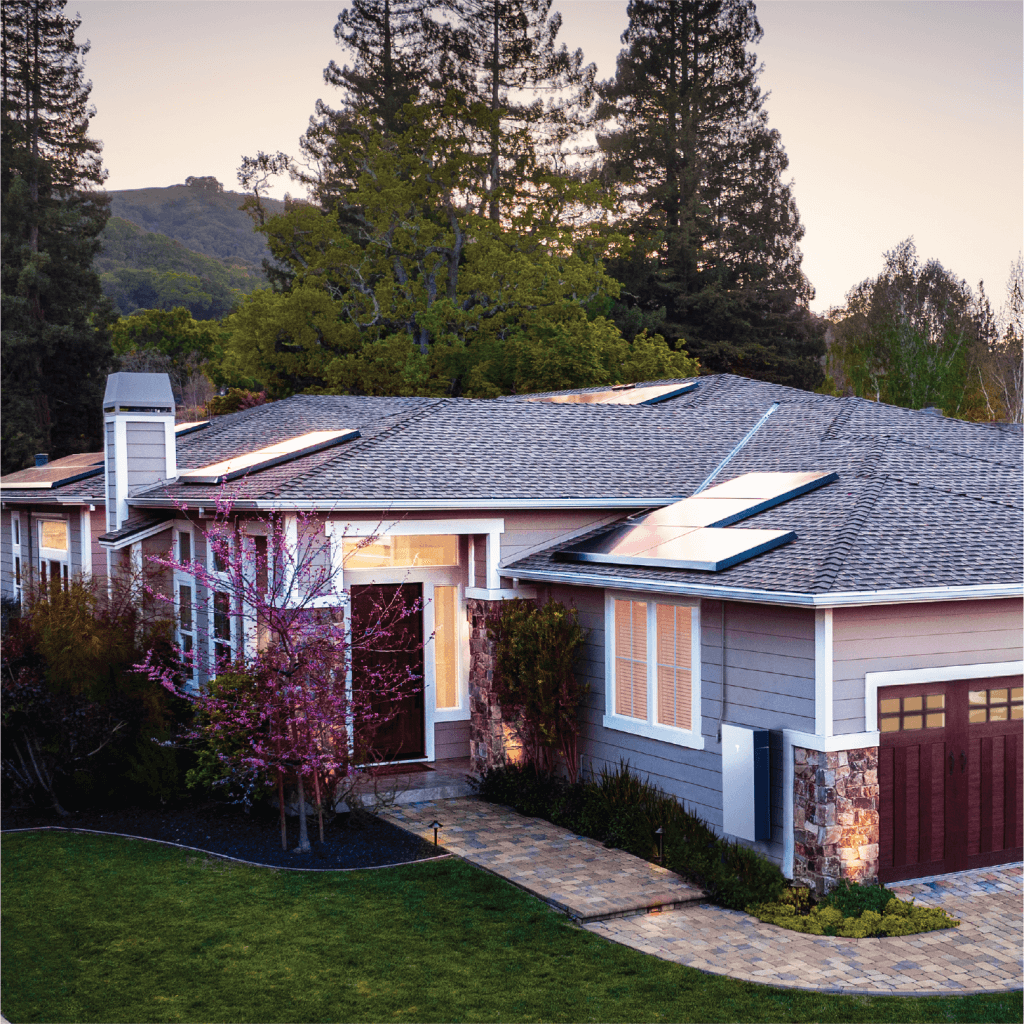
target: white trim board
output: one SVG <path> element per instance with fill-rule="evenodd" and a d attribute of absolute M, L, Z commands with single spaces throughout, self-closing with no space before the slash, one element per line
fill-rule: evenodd
<path fill-rule="evenodd" d="M 833 702 L 833 609 L 815 609 L 815 730 L 818 735 L 827 738 L 832 736 L 834 711 Z"/>
<path fill-rule="evenodd" d="M 675 584 L 660 580 L 636 578 L 581 572 L 566 572 L 518 567 L 514 563 L 504 569 L 504 574 L 529 581 L 646 592 L 654 594 L 666 594 L 802 607 L 831 608 L 835 607 L 960 600 L 981 600 L 1024 596 L 1024 583 L 997 583 L 980 585 L 898 589 L 816 594 L 735 587 L 690 582 Z"/>
<path fill-rule="evenodd" d="M 1024 674 L 1024 661 L 1006 662 L 882 672 L 870 672 L 865 674 L 865 724 L 868 730 L 877 732 L 878 727 L 877 710 L 877 693 L 882 687 L 998 677 Z"/>

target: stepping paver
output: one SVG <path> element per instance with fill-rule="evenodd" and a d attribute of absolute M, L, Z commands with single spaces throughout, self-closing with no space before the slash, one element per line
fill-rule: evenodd
<path fill-rule="evenodd" d="M 430 840 L 432 820 L 442 821 L 441 842 L 450 851 L 509 880 L 575 918 L 586 930 L 652 955 L 711 973 L 783 987 L 863 995 L 934 995 L 1019 990 L 1022 985 L 1024 867 L 1020 863 L 891 885 L 894 896 L 942 908 L 961 921 L 960 927 L 908 936 L 859 939 L 806 935 L 761 922 L 746 914 L 702 903 L 702 892 L 671 872 L 538 819 L 525 818 L 510 809 L 470 797 L 396 806 L 383 815 Z"/>
<path fill-rule="evenodd" d="M 705 898 L 702 890 L 669 871 L 617 849 L 607 849 L 597 842 L 540 819 L 526 818 L 509 809 L 473 797 L 394 806 L 381 815 L 431 841 L 435 818 L 443 823 L 439 840 L 447 850 L 522 887 L 581 923 L 669 909 Z"/>

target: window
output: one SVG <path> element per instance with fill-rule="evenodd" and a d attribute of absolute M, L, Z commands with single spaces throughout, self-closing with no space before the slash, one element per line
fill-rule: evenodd
<path fill-rule="evenodd" d="M 656 601 L 624 595 L 609 595 L 606 607 L 607 677 L 606 712 L 603 722 L 606 727 L 699 749 L 704 747 L 700 731 L 699 606 L 661 598 Z"/>
<path fill-rule="evenodd" d="M 345 570 L 360 569 L 443 566 L 454 566 L 459 564 L 459 539 L 457 535 L 387 535 L 370 539 L 346 536 L 341 543 Z"/>
<path fill-rule="evenodd" d="M 21 604 L 23 594 L 22 585 L 22 574 L 20 530 L 20 514 L 12 512 L 11 521 L 12 551 L 13 563 L 14 600 Z"/>
<path fill-rule="evenodd" d="M 67 591 L 69 583 L 69 542 L 67 522 L 62 520 L 40 520 L 39 525 L 39 565 L 40 581 L 43 586 L 55 590 L 62 588 Z"/>
<path fill-rule="evenodd" d="M 438 710 L 459 708 L 459 670 L 458 587 L 435 585 L 433 589 L 434 621 L 434 641 L 436 706 Z"/>
<path fill-rule="evenodd" d="M 223 592 L 215 592 L 213 596 L 213 629 L 214 671 L 223 664 L 232 660 L 232 619 L 230 605 L 230 594 Z"/>
<path fill-rule="evenodd" d="M 197 667 L 194 657 L 197 651 L 196 634 L 197 625 L 195 583 L 194 578 L 186 572 L 174 571 L 174 582 L 177 617 L 177 639 L 182 658 L 184 679 L 194 681 Z M 188 565 L 192 562 L 192 534 L 190 528 L 175 529 L 175 535 L 177 546 L 177 562 Z"/>

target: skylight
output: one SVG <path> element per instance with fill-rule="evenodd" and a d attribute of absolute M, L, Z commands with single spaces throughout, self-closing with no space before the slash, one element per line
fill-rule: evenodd
<path fill-rule="evenodd" d="M 720 571 L 797 539 L 794 531 L 745 529 L 732 531 L 724 528 L 783 502 L 835 481 L 839 476 L 833 472 L 749 473 L 633 520 L 629 520 L 598 536 L 590 538 L 555 553 L 555 560 Z"/>
<path fill-rule="evenodd" d="M 187 484 L 216 484 L 235 479 L 249 473 L 265 469 L 358 438 L 361 433 L 356 429 L 335 431 L 316 431 L 297 436 L 249 453 L 242 454 L 204 467 L 184 471 L 179 474 L 179 482 Z"/>
<path fill-rule="evenodd" d="M 640 386 L 634 384 L 617 386 L 604 390 L 581 393 L 544 396 L 526 399 L 531 402 L 586 405 L 591 404 L 614 405 L 651 405 L 694 390 L 698 386 L 696 380 L 679 384 Z"/>

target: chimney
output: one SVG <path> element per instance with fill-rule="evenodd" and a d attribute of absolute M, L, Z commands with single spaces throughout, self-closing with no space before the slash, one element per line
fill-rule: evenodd
<path fill-rule="evenodd" d="M 175 405 L 168 375 L 164 373 L 121 373 L 109 374 L 103 403 L 104 421 L 105 476 L 107 503 L 107 528 L 112 531 L 120 528 L 129 515 L 127 500 L 130 494 L 145 486 L 176 477 L 175 422 Z"/>
<path fill-rule="evenodd" d="M 39 453 L 34 456 L 36 469 L 48 465 L 48 453 Z"/>

